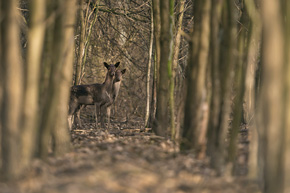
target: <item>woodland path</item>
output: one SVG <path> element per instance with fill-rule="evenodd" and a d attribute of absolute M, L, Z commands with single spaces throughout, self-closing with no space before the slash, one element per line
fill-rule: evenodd
<path fill-rule="evenodd" d="M 215 172 L 209 168 L 206 160 L 200 161 L 196 159 L 192 153 L 182 154 L 178 152 L 174 149 L 174 145 L 171 141 L 154 135 L 148 130 L 140 129 L 142 124 L 135 122 L 129 125 L 113 123 L 113 128 L 109 130 L 109 134 L 102 130 L 97 130 L 93 128 L 92 124 L 84 124 L 84 128 L 79 128 L 71 132 L 73 147 L 73 151 L 62 157 L 54 158 L 49 158 L 47 162 L 36 160 L 31 170 L 27 172 L 26 177 L 18 181 L 9 183 L 0 183 L 0 193 L 90 193 L 181 193 L 186 192 L 209 193 L 258 193 L 259 191 L 256 184 L 248 182 L 245 177 L 231 178 L 226 178 L 216 177 Z"/>

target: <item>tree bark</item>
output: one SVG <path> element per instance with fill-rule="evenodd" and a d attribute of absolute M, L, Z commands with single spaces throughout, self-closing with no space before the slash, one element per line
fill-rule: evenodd
<path fill-rule="evenodd" d="M 22 172 L 22 162 L 18 161 L 20 160 L 21 151 L 20 142 L 22 105 L 23 83 L 23 72 L 22 63 L 20 58 L 21 54 L 19 36 L 19 28 L 17 20 L 18 16 L 17 7 L 17 0 L 11 0 L 9 1 L 1 1 L 0 3 L 2 17 L 1 22 L 1 61 L 2 78 L 3 82 L 2 81 L 3 92 L 1 108 L 1 128 L 2 130 L 1 137 L 2 169 L 1 167 L 3 177 L 9 180 L 17 178 Z"/>
<path fill-rule="evenodd" d="M 21 136 L 22 144 L 22 162 L 25 168 L 28 166 L 31 160 L 35 150 L 36 135 L 39 131 L 38 130 L 38 118 L 39 94 L 40 68 L 43 46 L 44 37 L 45 29 L 45 0 L 32 0 L 30 3 L 30 20 L 28 36 L 28 41 L 27 60 L 26 64 L 25 85 L 24 97 L 23 112 L 23 128 Z"/>
<path fill-rule="evenodd" d="M 153 76 L 152 93 L 152 97 L 150 107 L 151 105 L 151 111 L 149 119 L 150 119 L 149 124 L 150 127 L 153 127 L 155 121 L 157 104 L 157 90 L 159 79 L 158 72 L 159 74 L 160 60 L 160 30 L 161 26 L 160 19 L 160 11 L 159 0 L 152 0 L 153 11 L 153 15 L 154 33 L 154 44 L 155 48 L 154 55 L 154 69 Z"/>
<path fill-rule="evenodd" d="M 283 193 L 284 168 L 285 132 L 283 129 L 284 124 L 283 121 L 284 114 L 283 110 L 284 104 L 280 101 L 283 101 L 283 94 L 284 90 L 283 85 L 283 77 L 284 53 L 283 46 L 284 44 L 282 23 L 283 19 L 281 13 L 280 1 L 264 0 L 262 6 L 263 37 L 263 48 L 262 52 L 263 62 L 263 75 L 260 98 L 259 99 L 259 126 L 262 130 L 263 143 L 261 144 L 264 148 L 264 152 L 263 157 L 265 161 L 264 170 L 264 193 L 270 193 L 274 192 L 279 193 Z"/>
<path fill-rule="evenodd" d="M 167 129 L 168 125 L 168 91 L 169 81 L 167 68 L 168 70 L 169 50 L 170 34 L 169 30 L 170 26 L 169 15 L 169 2 L 167 1 L 160 1 L 161 30 L 160 41 L 160 46 L 161 50 L 159 74 L 159 79 L 157 91 L 157 105 L 155 123 L 153 129 L 156 134 L 161 136 L 165 136 L 166 134 Z"/>
<path fill-rule="evenodd" d="M 53 37 L 54 43 L 52 49 L 52 53 L 53 57 L 51 62 L 51 70 L 48 91 L 50 95 L 45 105 L 44 113 L 41 126 L 40 147 L 40 158 L 46 159 L 48 155 L 48 151 L 50 147 L 51 134 L 53 135 L 55 144 L 55 153 L 59 155 L 67 151 L 70 147 L 70 143 L 67 125 L 67 108 L 69 97 L 69 90 L 72 74 L 72 51 L 74 42 L 72 36 L 74 22 L 75 6 L 75 1 L 67 1 L 57 0 L 54 2 L 56 10 L 62 12 L 56 18 L 54 26 Z M 58 132 L 54 130 L 58 128 Z"/>
<path fill-rule="evenodd" d="M 183 136 L 181 147 L 183 150 L 190 149 L 194 149 L 199 151 L 200 146 L 198 143 L 198 139 L 201 132 L 202 114 L 202 106 L 206 99 L 206 91 L 205 85 L 206 75 L 206 71 L 208 63 L 209 46 L 210 30 L 210 14 L 211 4 L 210 0 L 206 0 L 204 1 L 195 1 L 194 8 L 195 18 L 194 31 L 192 37 L 192 47 L 191 47 L 187 81 L 187 90 L 185 108 L 184 125 Z"/>
<path fill-rule="evenodd" d="M 149 53 L 148 62 L 147 71 L 146 88 L 146 101 L 145 118 L 145 127 L 146 127 L 150 126 L 148 124 L 150 112 L 150 86 L 151 78 L 150 80 L 151 75 L 152 57 L 153 44 L 154 38 L 154 23 L 153 10 L 153 6 L 151 9 L 151 33 L 150 40 Z"/>
<path fill-rule="evenodd" d="M 63 51 L 63 55 L 61 55 L 62 67 L 60 70 L 60 78 L 58 92 L 59 102 L 57 106 L 57 110 L 56 115 L 57 115 L 56 124 L 53 130 L 54 146 L 55 144 L 54 154 L 58 156 L 63 154 L 69 151 L 71 147 L 70 142 L 70 136 L 69 132 L 67 119 L 68 115 L 68 111 L 67 107 L 69 103 L 70 91 L 71 82 L 73 70 L 73 64 L 74 42 L 74 30 L 76 7 L 76 0 L 65 0 L 64 3 L 63 21 L 62 25 L 63 31 L 62 31 L 64 39 L 62 46 Z"/>
<path fill-rule="evenodd" d="M 179 12 L 178 14 L 179 16 L 177 20 L 178 21 L 175 26 L 176 26 L 175 28 L 176 34 L 174 40 L 174 47 L 172 65 L 172 76 L 174 81 L 176 74 L 178 63 L 179 53 L 180 49 L 181 37 L 182 26 L 184 11 L 185 0 L 180 0 L 182 1 L 178 2 L 179 6 Z M 180 124 L 177 124 L 175 128 L 173 129 L 171 133 L 172 137 L 175 141 L 178 141 L 180 137 Z M 175 110 L 177 109 L 172 108 L 173 111 L 171 111 L 171 118 L 174 114 L 175 117 Z M 174 93 L 170 96 L 170 100 L 175 100 L 174 97 Z M 175 118 L 174 120 L 171 120 L 171 124 L 172 126 L 174 121 L 175 123 Z M 177 89 L 173 89 L 175 90 Z M 175 92 L 177 91 L 173 91 Z M 172 94 L 172 91 L 171 92 Z"/>
<path fill-rule="evenodd" d="M 250 30 L 249 44 L 247 60 L 246 78 L 245 83 L 246 83 L 245 92 L 245 112 L 244 118 L 245 122 L 249 125 L 249 138 L 250 144 L 249 151 L 248 176 L 250 179 L 257 180 L 258 178 L 258 141 L 259 141 L 256 123 L 256 118 L 254 114 L 256 107 L 256 102 L 255 97 L 256 99 L 255 88 L 255 74 L 257 69 L 258 63 L 258 59 L 260 46 L 261 36 L 261 22 L 259 13 L 253 1 L 249 0 L 246 0 L 245 3 L 247 11 L 251 20 L 251 24 L 252 26 Z"/>
<path fill-rule="evenodd" d="M 77 61 L 76 65 L 75 76 L 75 80 L 74 85 L 76 85 L 80 84 L 81 76 L 81 72 L 83 61 L 85 49 L 85 26 L 83 10 L 82 6 L 84 1 L 83 0 L 79 0 L 79 15 L 78 20 L 79 18 L 79 24 L 80 28 L 79 33 L 80 38 L 79 39 L 79 48 Z"/>

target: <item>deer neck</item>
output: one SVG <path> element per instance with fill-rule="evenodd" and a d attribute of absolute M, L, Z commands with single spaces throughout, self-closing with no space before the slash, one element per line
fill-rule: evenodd
<path fill-rule="evenodd" d="M 112 91 L 113 81 L 113 77 L 111 77 L 108 73 L 106 76 L 105 82 L 103 83 L 104 87 L 105 90 L 109 93 L 113 92 Z"/>
<path fill-rule="evenodd" d="M 115 100 L 117 98 L 119 91 L 121 83 L 121 81 L 114 81 L 113 88 L 113 100 Z"/>

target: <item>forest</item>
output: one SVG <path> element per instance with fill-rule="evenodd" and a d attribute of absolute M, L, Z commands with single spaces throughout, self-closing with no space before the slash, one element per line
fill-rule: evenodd
<path fill-rule="evenodd" d="M 214 193 L 290 193 L 290 1 L 284 0 L 90 0 L 0 0 L 0 193 L 77 193 L 81 192 L 120 193 L 154 192 L 175 193 L 191 192 Z"/>

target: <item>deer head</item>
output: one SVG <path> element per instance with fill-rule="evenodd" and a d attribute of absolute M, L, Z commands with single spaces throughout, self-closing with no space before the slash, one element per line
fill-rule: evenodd
<path fill-rule="evenodd" d="M 120 62 L 118 62 L 114 65 L 112 64 L 110 65 L 105 62 L 104 61 L 104 66 L 107 68 L 108 72 L 108 73 L 112 78 L 115 74 L 116 70 L 116 68 L 119 66 Z"/>
<path fill-rule="evenodd" d="M 115 82 L 118 82 L 122 80 L 122 76 L 126 71 L 126 69 L 122 69 L 124 70 L 117 70 L 115 73 Z"/>

